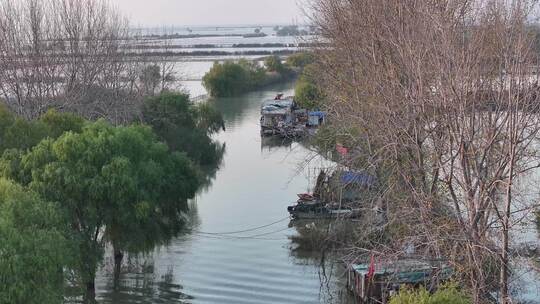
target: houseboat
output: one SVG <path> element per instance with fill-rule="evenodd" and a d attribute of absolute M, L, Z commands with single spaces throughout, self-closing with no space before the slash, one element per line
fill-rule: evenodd
<path fill-rule="evenodd" d="M 292 96 L 284 97 L 283 94 L 277 94 L 275 98 L 264 101 L 261 107 L 261 117 L 260 121 L 261 129 L 261 135 L 266 136 L 278 135 L 282 137 L 291 138 L 301 137 L 314 132 L 320 125 L 324 123 L 326 115 L 323 111 L 309 111 L 305 109 L 298 108 Z"/>
<path fill-rule="evenodd" d="M 281 135 L 286 136 L 288 135 L 295 136 L 296 117 L 295 113 L 296 105 L 293 97 L 283 97 L 283 94 L 279 94 L 273 99 L 264 101 L 261 107 L 261 135 Z"/>

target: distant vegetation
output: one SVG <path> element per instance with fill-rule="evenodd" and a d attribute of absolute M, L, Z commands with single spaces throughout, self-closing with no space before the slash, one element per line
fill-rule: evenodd
<path fill-rule="evenodd" d="M 315 78 L 312 76 L 315 70 L 312 65 L 314 58 L 311 53 L 304 52 L 294 54 L 288 57 L 285 62 L 278 56 L 269 56 L 263 59 L 263 65 L 243 59 L 238 61 L 215 62 L 212 68 L 203 78 L 203 84 L 212 97 L 229 97 L 234 96 L 274 83 L 287 80 L 295 77 L 299 74 L 301 74 L 295 90 L 296 97 L 301 105 L 311 109 L 318 107 L 324 98 L 324 96 L 321 91 L 315 83 Z"/>
<path fill-rule="evenodd" d="M 298 26 L 296 25 L 288 25 L 290 26 L 276 27 L 273 29 L 276 30 L 276 35 L 279 36 L 297 36 L 308 35 L 309 33 L 308 31 L 304 30 L 300 30 Z"/>
<path fill-rule="evenodd" d="M 206 50 L 184 51 L 180 51 L 164 50 L 160 52 L 130 52 L 123 54 L 130 57 L 138 58 L 145 57 L 164 57 L 187 56 L 251 56 L 258 55 L 256 56 L 277 55 L 289 55 L 298 52 L 294 50 L 256 50 L 242 51 L 240 50 L 232 52 L 226 51 L 219 51 L 219 47 L 214 50 Z"/>
<path fill-rule="evenodd" d="M 155 45 L 151 44 L 147 45 L 143 44 L 135 44 L 124 46 L 123 45 L 122 49 L 131 50 L 148 50 L 146 49 L 157 50 L 157 49 L 164 50 L 187 49 L 214 48 L 218 49 L 231 47 L 236 48 L 267 48 L 290 47 L 301 47 L 324 46 L 324 44 L 318 43 L 240 43 L 238 44 L 232 44 L 232 46 L 217 44 L 205 44 L 183 45 L 163 45 L 159 44 Z"/>
<path fill-rule="evenodd" d="M 215 62 L 212 68 L 203 78 L 203 84 L 212 97 L 229 97 L 234 96 L 274 83 L 295 77 L 296 73 L 293 69 L 283 64 L 278 56 L 271 56 L 264 59 L 264 66 L 260 66 L 257 62 L 248 61 L 244 59 L 237 61 L 228 61 L 221 63 Z"/>
<path fill-rule="evenodd" d="M 291 67 L 301 68 L 305 68 L 308 65 L 313 63 L 314 61 L 314 56 L 312 53 L 308 52 L 304 52 L 300 53 L 297 53 L 289 56 L 286 60 L 286 64 Z"/>
<path fill-rule="evenodd" d="M 133 38 L 138 39 L 176 39 L 197 38 L 201 38 L 222 37 L 241 37 L 244 35 L 240 34 L 183 34 L 176 33 L 172 34 L 161 34 L 163 35 L 156 34 L 146 35 L 136 36 Z"/>

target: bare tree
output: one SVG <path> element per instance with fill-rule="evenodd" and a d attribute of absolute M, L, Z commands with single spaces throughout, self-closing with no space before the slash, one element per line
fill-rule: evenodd
<path fill-rule="evenodd" d="M 501 290 L 501 303 L 509 303 L 508 282 L 511 237 L 509 232 L 519 219 L 511 218 L 519 207 L 514 199 L 515 181 L 538 166 L 537 154 L 533 146 L 539 134 L 537 79 L 530 68 L 536 66 L 536 55 L 532 51 L 532 37 L 527 23 L 534 1 L 473 0 L 435 1 L 316 0 L 312 2 L 313 22 L 317 24 L 325 41 L 330 41 L 333 47 L 319 50 L 320 82 L 329 95 L 328 109 L 339 137 L 356 151 L 347 165 L 374 172 L 383 183 L 380 192 L 388 203 L 389 220 L 385 227 L 385 233 L 391 233 L 390 243 L 378 244 L 380 253 L 402 255 L 405 244 L 412 244 L 425 256 L 450 259 L 473 295 L 476 303 L 482 302 L 493 288 Z M 491 267 L 495 262 L 498 266 L 497 272 Z"/>
<path fill-rule="evenodd" d="M 36 117 L 49 108 L 53 107 L 81 114 L 89 118 L 105 117 L 114 122 L 124 122 L 136 117 L 141 97 L 134 89 L 130 81 L 135 70 L 134 66 L 139 58 L 131 59 L 125 51 L 125 46 L 133 42 L 134 38 L 130 34 L 128 21 L 104 0 L 1 0 L 0 5 L 0 84 L 0 89 L 5 100 L 16 112 L 28 118 Z"/>

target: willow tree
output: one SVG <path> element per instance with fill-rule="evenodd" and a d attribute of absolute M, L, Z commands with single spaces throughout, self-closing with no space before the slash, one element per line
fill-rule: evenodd
<path fill-rule="evenodd" d="M 68 266 L 71 255 L 65 234 L 67 229 L 57 205 L 43 201 L 37 194 L 26 190 L 10 181 L 0 178 L 0 303 L 58 304 L 63 302 L 64 278 L 64 268 Z"/>
<path fill-rule="evenodd" d="M 186 200 L 193 197 L 199 185 L 199 175 L 188 158 L 183 154 L 170 152 L 165 144 L 159 142 L 149 127 L 142 126 L 114 127 L 102 121 L 85 125 L 81 133 L 68 132 L 56 140 L 50 139 L 44 140 L 22 158 L 23 181 L 28 181 L 28 186 L 47 200 L 57 202 L 68 217 L 70 226 L 70 241 L 76 245 L 78 261 L 75 267 L 81 285 L 86 287 L 85 298 L 87 302 L 93 301 L 95 294 L 94 282 L 97 268 L 103 257 L 105 244 L 111 241 L 117 256 L 121 257 L 121 252 L 136 243 L 140 246 L 154 244 L 165 236 L 175 235 L 183 225 L 182 216 Z"/>
<path fill-rule="evenodd" d="M 211 135 L 224 128 L 224 122 L 220 113 L 206 103 L 196 104 L 192 104 L 187 94 L 177 93 L 163 93 L 157 96 L 149 98 L 145 101 L 142 112 L 143 118 L 143 122 L 151 126 L 160 139 L 167 143 L 170 149 L 174 151 L 185 152 L 192 159 L 200 165 L 204 167 L 215 167 L 219 165 L 223 154 L 224 147 L 212 140 Z"/>
<path fill-rule="evenodd" d="M 332 47 L 318 50 L 318 81 L 324 85 L 330 122 L 353 149 L 347 160 L 351 166 L 374 172 L 380 177 L 382 192 L 390 218 L 382 230 L 391 235 L 383 244 L 372 243 L 384 255 L 399 256 L 405 254 L 405 247 L 415 247 L 418 254 L 431 258 L 448 258 L 454 263 L 457 276 L 472 291 L 474 303 L 480 303 L 494 289 L 501 290 L 501 303 L 509 303 L 508 280 L 510 260 L 511 230 L 523 219 L 512 214 L 519 209 L 533 209 L 533 205 L 520 206 L 513 194 L 518 194 L 516 181 L 538 166 L 538 158 L 534 145 L 539 134 L 537 74 L 533 73 L 537 60 L 528 23 L 536 1 L 515 0 L 389 1 L 363 0 L 343 1 L 313 0 L 313 21 L 319 27 L 323 41 L 331 43 Z"/>
<path fill-rule="evenodd" d="M 42 140 L 48 137 L 53 138 L 58 138 L 65 132 L 70 131 L 80 133 L 86 121 L 82 117 L 69 113 L 61 113 L 51 109 L 39 117 L 39 119 L 29 121 L 13 113 L 4 105 L 0 104 L 0 156 L 6 149 L 16 149 L 24 152 L 36 145 Z"/>

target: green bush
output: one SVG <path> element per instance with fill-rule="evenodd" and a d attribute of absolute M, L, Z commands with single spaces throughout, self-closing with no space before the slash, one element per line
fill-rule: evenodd
<path fill-rule="evenodd" d="M 203 78 L 203 84 L 211 96 L 216 97 L 229 97 L 241 94 L 249 90 L 253 87 L 255 79 L 260 77 L 260 73 L 254 66 L 250 65 L 246 62 L 237 62 L 227 61 L 223 63 L 215 62 L 211 69 Z"/>
<path fill-rule="evenodd" d="M 63 294 L 64 278 L 63 269 L 72 255 L 65 237 L 66 224 L 57 205 L 44 201 L 34 193 L 6 179 L 0 178 L 0 304 L 16 303 L 41 304 L 59 304 L 63 302 Z"/>
<path fill-rule="evenodd" d="M 0 105 L 0 156 L 6 149 L 12 149 L 27 150 L 38 144 L 42 140 L 48 137 L 53 138 L 57 138 L 67 131 L 80 132 L 85 124 L 85 120 L 78 116 L 68 113 L 59 113 L 54 110 L 50 110 L 44 114 L 37 120 L 29 121 L 23 118 L 17 116 L 12 113 L 4 106 Z"/>
<path fill-rule="evenodd" d="M 310 109 L 314 109 L 320 107 L 320 102 L 322 98 L 322 94 L 316 85 L 312 83 L 300 80 L 299 80 L 295 87 L 295 100 L 298 105 L 303 108 Z"/>
<path fill-rule="evenodd" d="M 406 288 L 402 289 L 398 294 L 391 298 L 389 304 L 471 304 L 472 302 L 470 298 L 466 294 L 459 290 L 455 284 L 449 284 L 442 287 L 433 294 L 429 293 L 425 288 L 416 289 Z"/>
<path fill-rule="evenodd" d="M 264 62 L 265 68 L 266 66 L 267 71 L 271 72 L 284 73 L 286 69 L 286 68 L 283 64 L 279 56 L 273 55 L 275 56 L 270 56 L 265 58 Z"/>
<path fill-rule="evenodd" d="M 273 56 L 265 58 L 265 64 L 266 68 L 261 67 L 255 62 L 242 59 L 236 62 L 228 61 L 221 63 L 215 62 L 211 69 L 203 78 L 203 85 L 212 97 L 229 97 L 236 96 L 257 88 L 287 79 L 294 75 L 294 72 L 286 67 L 277 56 Z"/>
<path fill-rule="evenodd" d="M 224 123 L 221 114 L 207 104 L 201 104 L 191 105 L 188 94 L 168 93 L 163 93 L 157 96 L 147 99 L 144 104 L 143 109 L 143 122 L 151 126 L 154 132 L 158 135 L 159 139 L 165 142 L 169 147 L 173 151 L 185 152 L 193 161 L 202 166 L 208 166 L 213 167 L 220 163 L 223 152 L 223 147 L 219 144 L 211 139 L 210 135 L 217 132 L 223 127 Z"/>
<path fill-rule="evenodd" d="M 300 53 L 297 53 L 290 56 L 286 59 L 286 65 L 290 67 L 297 68 L 303 68 L 310 64 L 314 63 L 314 57 L 312 53 L 304 52 Z"/>
<path fill-rule="evenodd" d="M 314 109 L 319 108 L 323 105 L 325 97 L 323 92 L 317 85 L 313 76 L 315 72 L 313 66 L 307 65 L 296 84 L 295 89 L 295 100 L 298 105 L 303 108 L 310 109 Z"/>

